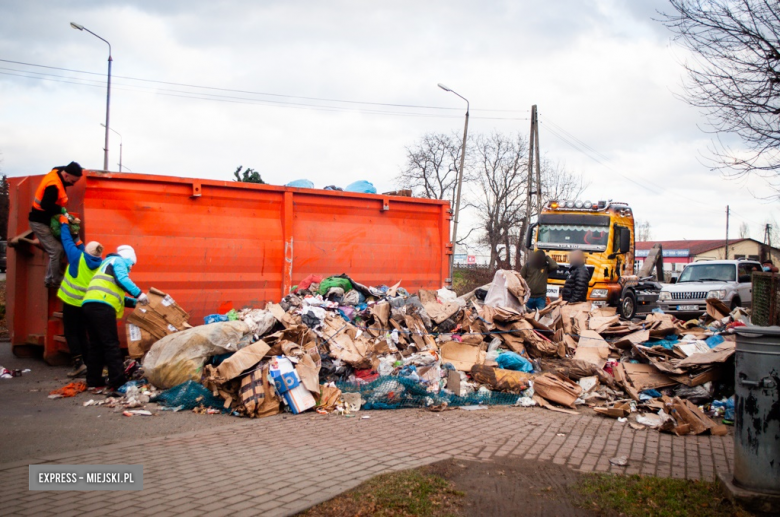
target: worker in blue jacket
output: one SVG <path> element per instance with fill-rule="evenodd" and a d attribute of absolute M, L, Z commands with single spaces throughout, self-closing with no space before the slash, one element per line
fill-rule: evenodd
<path fill-rule="evenodd" d="M 117 248 L 117 253 L 108 255 L 91 281 L 84 296 L 83 309 L 86 318 L 89 337 L 89 345 L 87 357 L 87 386 L 91 388 L 107 387 L 112 391 L 120 387 L 126 382 L 116 320 L 123 318 L 124 307 L 134 307 L 138 304 L 145 305 L 149 303 L 147 295 L 141 291 L 129 277 L 130 270 L 137 262 L 136 254 L 132 246 L 122 245 Z M 103 380 L 102 373 L 104 365 L 108 370 L 108 384 Z"/>
<path fill-rule="evenodd" d="M 57 295 L 63 302 L 63 317 L 64 333 L 73 363 L 74 370 L 66 375 L 70 377 L 84 376 L 86 372 L 85 357 L 87 350 L 87 331 L 86 322 L 82 309 L 82 303 L 92 278 L 102 263 L 103 246 L 94 240 L 85 246 L 78 237 L 75 243 L 67 219 L 63 214 L 60 218 L 61 228 L 61 240 L 69 263 L 58 291 Z"/>

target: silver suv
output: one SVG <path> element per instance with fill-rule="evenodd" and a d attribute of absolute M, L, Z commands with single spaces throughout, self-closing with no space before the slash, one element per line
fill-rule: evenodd
<path fill-rule="evenodd" d="M 739 260 L 716 260 L 692 263 L 683 270 L 676 283 L 664 285 L 659 295 L 657 304 L 664 312 L 672 314 L 700 314 L 706 311 L 706 299 L 711 298 L 717 298 L 732 309 L 736 307 L 749 307 L 752 299 L 752 272 L 762 270 L 760 262 Z"/>

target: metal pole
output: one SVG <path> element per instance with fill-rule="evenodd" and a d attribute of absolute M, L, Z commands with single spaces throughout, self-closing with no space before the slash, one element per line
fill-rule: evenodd
<path fill-rule="evenodd" d="M 108 171 L 109 169 L 109 135 L 110 103 L 111 79 L 112 62 L 113 60 L 111 55 L 110 44 L 109 45 L 108 70 L 107 89 L 106 112 L 106 123 L 104 155 L 104 165 L 103 170 Z"/>
<path fill-rule="evenodd" d="M 467 110 L 465 116 L 464 132 L 461 152 L 459 173 L 458 173 L 456 201 L 452 238 L 453 246 L 453 253 L 450 258 L 450 284 L 454 281 L 453 273 L 454 259 L 454 255 L 457 248 L 457 234 L 461 196 L 462 183 L 468 130 L 469 114 L 469 101 L 457 94 L 460 97 L 467 101 Z"/>
<path fill-rule="evenodd" d="M 726 210 L 726 228 L 725 251 L 725 259 L 728 260 L 729 256 L 729 224 L 730 210 L 729 205 L 727 205 Z"/>
<path fill-rule="evenodd" d="M 109 122 L 110 118 L 110 94 L 111 88 L 112 56 L 111 44 L 105 39 L 83 26 L 71 21 L 70 26 L 74 29 L 82 31 L 86 31 L 107 44 L 109 49 L 108 64 L 107 87 L 106 110 L 105 135 L 104 150 L 104 157 L 103 170 L 108 172 L 109 156 L 109 131 L 110 126 Z"/>
<path fill-rule="evenodd" d="M 119 167 L 119 172 L 122 172 L 122 156 L 123 144 L 120 137 L 120 148 Z"/>

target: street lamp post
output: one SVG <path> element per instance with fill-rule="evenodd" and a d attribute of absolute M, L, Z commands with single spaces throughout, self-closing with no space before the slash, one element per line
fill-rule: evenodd
<path fill-rule="evenodd" d="M 111 46 L 109 42 L 103 38 L 81 25 L 71 22 L 70 25 L 73 28 L 81 31 L 85 31 L 91 34 L 106 43 L 109 47 L 108 66 L 107 87 L 105 132 L 104 155 L 104 160 L 103 169 L 108 172 L 109 154 L 109 128 L 110 102 L 111 80 L 112 60 Z"/>
<path fill-rule="evenodd" d="M 121 134 L 117 131 L 112 128 L 109 130 L 116 134 L 120 137 L 120 146 L 119 165 L 118 163 L 119 168 L 119 172 L 123 171 L 122 161 L 123 147 L 123 139 Z M 100 125 L 105 128 L 106 126 L 105 124 L 101 123 Z"/>
<path fill-rule="evenodd" d="M 450 258 L 449 272 L 450 278 L 450 287 L 453 283 L 453 275 L 454 255 L 457 248 L 457 235 L 459 216 L 459 212 L 461 197 L 461 192 L 464 166 L 466 146 L 468 130 L 469 114 L 470 103 L 467 99 L 453 90 L 440 83 L 437 86 L 446 91 L 452 93 L 464 100 L 467 104 L 467 108 L 465 116 L 464 132 L 460 160 L 460 167 L 458 172 L 457 187 L 452 235 L 453 249 L 453 253 Z"/>

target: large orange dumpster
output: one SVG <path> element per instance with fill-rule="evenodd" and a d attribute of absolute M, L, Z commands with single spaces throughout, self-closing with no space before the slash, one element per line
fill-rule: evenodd
<path fill-rule="evenodd" d="M 138 263 L 133 269 L 132 278 L 144 291 L 153 286 L 171 294 L 190 313 L 193 324 L 222 307 L 263 307 L 267 301 L 278 301 L 298 281 L 310 274 L 331 275 L 345 272 L 361 283 L 372 285 L 389 284 L 401 281 L 406 289 L 440 288 L 447 280 L 450 245 L 449 238 L 450 204 L 444 201 L 218 181 L 137 174 L 89 172 L 76 186 L 69 189 L 70 209 L 82 217 L 82 239 L 100 241 L 109 252 L 122 244 L 131 244 L 137 251 Z M 15 354 L 28 354 L 43 346 L 46 361 L 53 364 L 67 359 L 59 312 L 61 307 L 54 290 L 49 291 L 42 285 L 47 257 L 34 243 L 23 239 L 8 252 L 7 283 L 8 323 Z M 10 178 L 9 238 L 20 235 L 29 230 L 27 219 L 34 191 L 42 176 Z"/>

